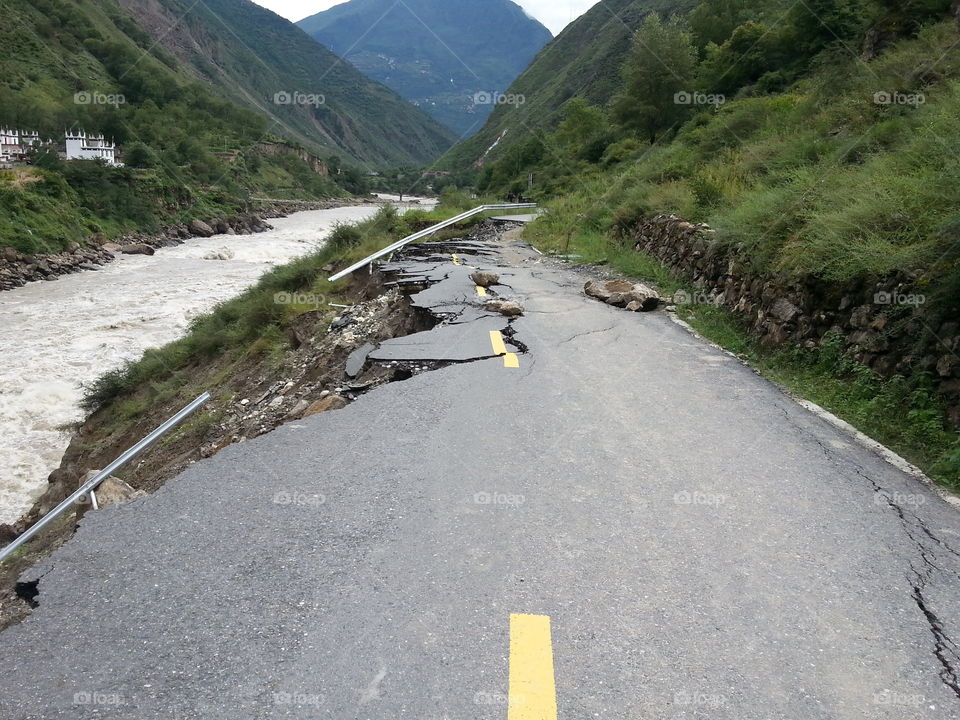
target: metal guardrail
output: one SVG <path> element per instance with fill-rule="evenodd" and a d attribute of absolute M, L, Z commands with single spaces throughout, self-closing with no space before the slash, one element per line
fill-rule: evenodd
<path fill-rule="evenodd" d="M 165 434 L 177 426 L 190 415 L 211 399 L 210 392 L 205 392 L 148 435 L 126 451 L 95 476 L 86 482 L 12 542 L 0 551 L 0 562 L 6 559 L 18 548 L 29 540 L 83 496 L 89 493 L 93 504 L 96 508 L 95 489 L 115 471 L 138 456 L 153 445 Z"/>
<path fill-rule="evenodd" d="M 483 205 L 449 219 L 406 237 L 386 247 L 328 278 L 331 282 L 342 278 L 372 263 L 379 258 L 394 252 L 406 245 L 483 212 L 498 210 L 529 209 L 538 207 L 536 203 L 518 203 L 514 204 L 505 204 Z"/>

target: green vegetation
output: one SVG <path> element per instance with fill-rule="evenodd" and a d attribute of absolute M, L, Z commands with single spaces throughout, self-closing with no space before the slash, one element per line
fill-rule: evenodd
<path fill-rule="evenodd" d="M 161 224 L 236 212 L 246 207 L 246 199 L 253 191 L 295 199 L 344 195 L 345 191 L 292 156 L 261 156 L 258 141 L 286 142 L 269 135 L 264 117 L 221 98 L 174 68 L 177 63 L 160 50 L 143 54 L 153 41 L 114 2 L 86 2 L 79 5 L 58 0 L 39 0 L 31 6 L 0 0 L 0 12 L 13 21 L 0 28 L 0 38 L 5 48 L 4 80 L 0 85 L 0 127 L 37 130 L 43 138 L 62 139 L 65 127 L 105 134 L 127 150 L 126 168 L 111 168 L 98 161 L 60 161 L 56 144 L 35 149 L 31 166 L 0 172 L 0 243 L 28 253 L 54 252 L 97 233 L 109 237 L 130 229 L 153 230 Z"/>
<path fill-rule="evenodd" d="M 503 152 L 553 131 L 563 119 L 565 103 L 572 98 L 581 98 L 591 105 L 605 105 L 621 88 L 621 66 L 630 49 L 632 35 L 649 13 L 655 10 L 665 15 L 690 9 L 695 0 L 602 0 L 570 25 L 538 54 L 534 61 L 507 90 L 508 94 L 524 96 L 523 105 L 501 105 L 495 108 L 489 120 L 477 134 L 455 146 L 436 163 L 437 167 L 452 171 L 464 170 L 480 159 L 488 148 L 506 131 L 499 150 Z"/>
<path fill-rule="evenodd" d="M 251 108 L 268 117 L 271 132 L 281 134 L 320 154 L 339 153 L 367 171 L 393 165 L 427 165 L 456 141 L 456 135 L 386 87 L 370 79 L 288 21 L 248 0 L 159 0 L 153 3 L 125 3 L 136 20 L 151 28 L 158 14 L 164 27 L 175 28 L 162 42 L 189 71 L 217 88 L 232 101 Z"/>
<path fill-rule="evenodd" d="M 12 0 L 0 0 L 3 73 L 0 79 L 0 127 L 36 131 L 55 142 L 36 149 L 30 166 L 0 173 L 0 246 L 9 245 L 28 253 L 55 252 L 98 233 L 110 237 L 133 229 L 150 231 L 163 224 L 246 211 L 251 196 L 306 200 L 366 192 L 368 186 L 361 167 L 426 162 L 450 144 L 452 135 L 390 91 L 366 79 L 286 21 L 249 2 L 181 3 L 177 0 L 123 7 L 114 0 L 37 0 L 27 4 Z M 109 168 L 95 161 L 59 161 L 65 129 L 81 130 L 117 141 L 126 168 Z M 317 99 L 317 103 L 274 103 L 276 93 L 301 93 Z M 332 174 L 323 176 L 311 155 L 325 157 Z M 143 28 L 161 26 L 175 29 L 155 39 Z M 198 52 L 175 56 L 187 45 Z"/>

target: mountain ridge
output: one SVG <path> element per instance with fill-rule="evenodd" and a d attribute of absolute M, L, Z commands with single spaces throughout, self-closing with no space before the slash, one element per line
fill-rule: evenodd
<path fill-rule="evenodd" d="M 539 49 L 552 39 L 551 32 L 512 0 L 400 0 L 352 0 L 303 19 L 296 24 L 316 40 L 346 59 L 370 77 L 390 87 L 463 137 L 481 126 L 493 107 L 488 101 L 493 93 L 504 91 L 527 66 Z"/>

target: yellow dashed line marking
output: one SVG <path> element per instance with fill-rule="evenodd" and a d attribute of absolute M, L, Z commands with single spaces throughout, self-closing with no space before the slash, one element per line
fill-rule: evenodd
<path fill-rule="evenodd" d="M 510 619 L 510 635 L 508 720 L 557 720 L 556 694 L 550 620 L 550 616 L 511 614 Z"/>
<path fill-rule="evenodd" d="M 511 368 L 519 368 L 519 357 L 514 353 L 508 352 L 502 335 L 500 331 L 493 330 L 489 332 L 494 354 L 504 358 L 504 367 Z"/>
<path fill-rule="evenodd" d="M 452 254 L 452 258 L 453 262 L 456 266 L 461 264 L 457 254 Z"/>
<path fill-rule="evenodd" d="M 485 288 L 481 286 L 477 285 L 476 288 L 477 295 L 483 297 L 487 296 L 487 293 Z"/>
<path fill-rule="evenodd" d="M 506 346 L 500 331 L 493 330 L 489 332 L 494 354 L 497 355 L 503 355 L 507 354 Z"/>

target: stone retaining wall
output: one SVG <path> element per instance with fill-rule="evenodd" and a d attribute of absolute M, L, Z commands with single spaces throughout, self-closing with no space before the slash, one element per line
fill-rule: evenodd
<path fill-rule="evenodd" d="M 930 372 L 948 404 L 950 421 L 960 426 L 960 326 L 955 308 L 946 321 L 933 321 L 934 315 L 923 294 L 913 289 L 910 277 L 897 276 L 840 288 L 815 279 L 801 280 L 751 271 L 734 250 L 721 247 L 714 239 L 714 231 L 705 225 L 689 223 L 674 215 L 659 215 L 642 220 L 621 232 L 621 240 L 654 257 L 694 283 L 699 292 L 676 298 L 679 302 L 709 302 L 727 306 L 748 320 L 753 330 L 768 347 L 791 343 L 815 348 L 830 331 L 844 337 L 848 354 L 884 376 Z"/>

